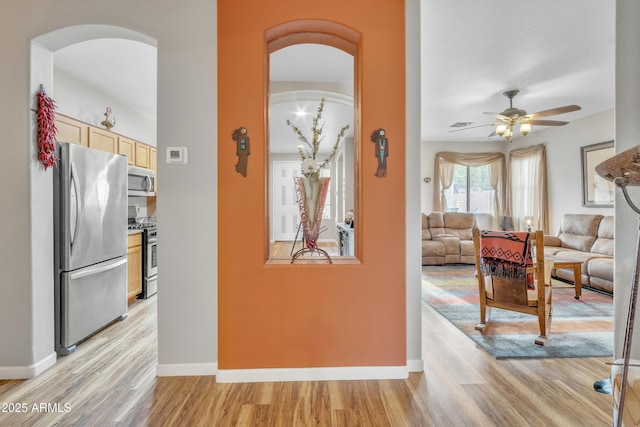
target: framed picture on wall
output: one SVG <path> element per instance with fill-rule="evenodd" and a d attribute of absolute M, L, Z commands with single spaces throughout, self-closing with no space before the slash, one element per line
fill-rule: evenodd
<path fill-rule="evenodd" d="M 595 171 L 595 167 L 602 162 L 614 156 L 614 140 L 581 147 L 583 207 L 613 207 L 615 198 L 615 185 L 611 182 L 599 176 Z"/>

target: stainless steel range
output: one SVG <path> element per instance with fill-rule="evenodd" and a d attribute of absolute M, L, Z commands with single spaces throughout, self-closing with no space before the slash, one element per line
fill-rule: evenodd
<path fill-rule="evenodd" d="M 143 230 L 143 284 L 142 298 L 145 299 L 157 293 L 157 228 L 155 222 L 155 218 L 153 218 L 153 225 L 150 225 Z"/>
<path fill-rule="evenodd" d="M 138 295 L 138 298 L 145 299 L 157 293 L 157 229 L 155 217 L 146 217 L 140 218 L 129 219 L 128 229 L 133 230 L 138 229 L 142 230 L 142 293 Z"/>

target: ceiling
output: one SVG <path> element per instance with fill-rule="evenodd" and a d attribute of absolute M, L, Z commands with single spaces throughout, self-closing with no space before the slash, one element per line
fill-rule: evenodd
<path fill-rule="evenodd" d="M 582 110 L 546 118 L 553 120 L 569 121 L 614 108 L 615 24 L 615 2 L 608 0 L 543 0 L 520 2 L 509 0 L 422 0 L 421 33 L 421 141 L 492 141 L 500 137 L 489 138 L 495 119 L 483 112 L 501 112 L 509 106 L 509 100 L 501 94 L 506 90 L 520 89 L 512 104 L 530 113 L 572 104 L 580 105 Z M 156 48 L 143 43 L 110 38 L 78 43 L 54 52 L 54 65 L 99 88 L 113 97 L 150 116 L 156 115 Z M 344 54 L 332 56 L 331 52 L 304 49 L 308 55 L 301 59 L 302 51 L 295 49 L 278 60 L 281 68 L 272 70 L 272 77 L 290 85 L 282 85 L 278 106 L 272 109 L 272 123 L 278 123 L 276 140 L 290 139 L 293 134 L 286 126 L 286 115 L 301 109 L 314 113 L 320 96 L 328 95 L 324 118 L 327 123 L 325 134 L 329 144 L 335 141 L 335 130 L 350 121 L 344 117 L 348 107 L 344 92 L 353 73 Z M 470 127 L 488 125 L 455 132 L 451 125 L 458 122 L 470 122 Z M 303 87 L 305 81 L 314 81 L 315 85 Z M 533 132 L 548 128 L 534 125 Z M 305 104 L 302 99 L 309 94 L 312 99 Z M 307 130 L 303 121 L 300 126 L 305 134 Z M 306 77 L 298 77 L 303 71 Z"/>
<path fill-rule="evenodd" d="M 493 140 L 487 137 L 493 130 L 492 126 L 450 133 L 452 123 L 471 122 L 473 126 L 493 123 L 492 117 L 482 112 L 500 112 L 509 106 L 508 99 L 501 94 L 508 89 L 520 89 L 513 105 L 531 113 L 576 103 L 582 107 L 580 111 L 546 118 L 553 120 L 570 121 L 602 111 L 614 108 L 615 2 L 607 0 L 548 0 L 526 1 L 500 0 L 422 0 L 422 63 L 421 67 L 422 83 L 422 141 L 444 141 L 451 140 L 480 141 Z M 549 128 L 533 126 L 533 132 Z"/>
<path fill-rule="evenodd" d="M 156 117 L 157 90 L 157 52 L 156 48 L 145 43 L 117 38 L 101 38 L 73 44 L 67 47 L 55 51 L 53 55 L 54 66 L 80 79 L 101 90 L 113 98 L 149 117 Z"/>
<path fill-rule="evenodd" d="M 317 113 L 321 99 L 326 99 L 319 125 L 324 125 L 319 152 L 328 154 L 343 126 L 350 125 L 345 137 L 352 137 L 354 125 L 353 95 L 354 63 L 353 56 L 333 47 L 317 44 L 301 44 L 287 47 L 274 52 L 270 55 L 270 72 L 269 145 L 271 153 L 297 153 L 297 145 L 303 145 L 294 132 L 287 124 L 287 120 L 300 129 L 308 141 L 312 138 L 312 122 Z"/>

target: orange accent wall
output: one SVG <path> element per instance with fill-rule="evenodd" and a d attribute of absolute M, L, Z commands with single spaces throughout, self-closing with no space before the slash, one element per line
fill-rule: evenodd
<path fill-rule="evenodd" d="M 293 0 L 218 0 L 218 69 L 219 279 L 219 369 L 232 369 L 377 366 L 404 366 L 406 362 L 405 259 L 405 50 L 404 0 L 327 0 L 316 2 Z M 265 82 L 266 53 L 265 30 L 287 22 L 307 19 L 337 22 L 361 33 L 359 50 L 360 110 L 360 194 L 357 232 L 359 265 L 277 265 L 265 263 L 267 243 L 267 197 Z M 235 171 L 236 153 L 232 131 L 242 126 L 247 127 L 251 145 L 246 178 Z M 377 162 L 370 134 L 379 127 L 385 128 L 389 143 L 387 178 L 375 178 Z"/>

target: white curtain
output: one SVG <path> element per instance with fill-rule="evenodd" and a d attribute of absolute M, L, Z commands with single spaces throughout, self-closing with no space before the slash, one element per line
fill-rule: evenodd
<path fill-rule="evenodd" d="M 514 228 L 520 230 L 526 230 L 525 219 L 528 215 L 533 218 L 533 230 L 543 230 L 546 234 L 548 230 L 548 200 L 546 158 L 546 150 L 544 144 L 541 144 L 521 149 L 511 150 L 509 159 L 507 211 L 512 215 Z"/>
<path fill-rule="evenodd" d="M 434 211 L 446 212 L 448 207 L 445 192 L 452 186 L 454 175 L 454 169 L 455 163 L 446 160 L 437 153 L 435 160 L 436 166 L 435 164 L 434 182 L 436 191 L 433 192 L 434 202 Z"/>
<path fill-rule="evenodd" d="M 473 166 L 482 166 L 489 165 L 489 171 L 490 185 L 494 191 L 492 225 L 492 229 L 498 229 L 499 218 L 504 214 L 504 192 L 505 170 L 505 156 L 501 153 L 468 153 L 438 152 L 435 157 L 433 203 L 434 211 L 447 211 L 447 202 L 445 194 L 446 190 L 450 188 L 453 182 L 454 170 L 454 165 Z"/>

